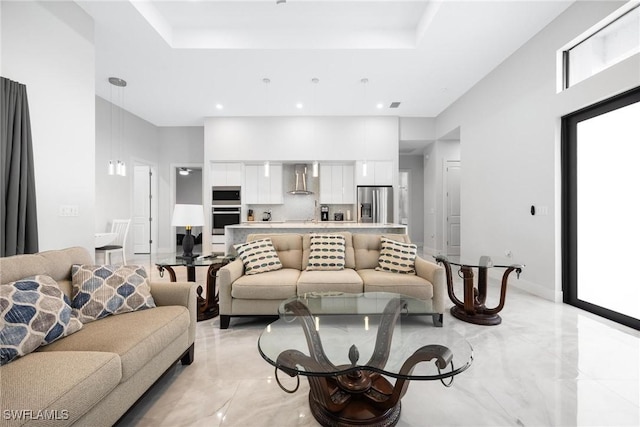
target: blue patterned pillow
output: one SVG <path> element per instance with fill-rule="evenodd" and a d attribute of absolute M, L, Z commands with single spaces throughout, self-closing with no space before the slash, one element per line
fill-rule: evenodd
<path fill-rule="evenodd" d="M 135 265 L 116 266 L 112 265 L 72 265 L 72 273 L 73 297 L 72 301 L 73 313 L 82 323 L 87 323 L 107 316 L 155 307 L 155 303 L 151 294 L 146 272 L 143 266 Z"/>
<path fill-rule="evenodd" d="M 45 275 L 39 275 L 0 286 L 0 309 L 2 324 L 0 332 L 0 365 L 6 364 L 18 357 L 23 356 L 35 350 L 40 346 L 48 344 L 58 339 L 71 334 L 81 329 L 82 323 L 72 315 L 72 311 L 68 299 L 61 290 L 54 279 Z"/>

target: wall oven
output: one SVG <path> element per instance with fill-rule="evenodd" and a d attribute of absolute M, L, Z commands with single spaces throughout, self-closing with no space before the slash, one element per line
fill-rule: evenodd
<path fill-rule="evenodd" d="M 213 206 L 212 211 L 212 235 L 224 235 L 225 231 L 224 227 L 228 225 L 240 224 L 241 212 L 241 208 L 239 204 L 238 206 Z"/>

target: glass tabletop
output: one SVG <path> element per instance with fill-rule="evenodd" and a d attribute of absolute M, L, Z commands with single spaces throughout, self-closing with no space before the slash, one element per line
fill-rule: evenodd
<path fill-rule="evenodd" d="M 154 263 L 158 266 L 196 266 L 194 267 L 203 266 L 209 266 L 213 264 L 226 262 L 230 260 L 230 258 L 225 256 L 207 257 L 202 257 L 204 258 L 197 257 L 193 259 L 187 259 L 179 257 L 179 255 L 173 255 L 162 258 Z"/>
<path fill-rule="evenodd" d="M 507 268 L 511 267 L 523 269 L 524 268 L 524 264 L 512 261 L 503 257 L 496 257 L 484 255 L 477 258 L 474 258 L 466 256 L 461 257 L 459 256 L 434 255 L 435 261 L 440 262 L 446 261 L 451 265 L 468 267 L 489 268 L 495 267 L 496 268 Z"/>
<path fill-rule="evenodd" d="M 358 294 L 339 292 L 310 292 L 297 297 L 290 298 L 281 303 L 278 309 L 278 314 L 281 316 L 291 314 L 291 311 L 286 308 L 291 301 L 297 300 L 302 302 L 309 310 L 313 314 L 382 314 L 385 308 L 391 299 L 397 298 L 399 294 L 384 292 L 371 292 Z M 403 310 L 403 314 L 433 314 L 432 300 L 423 300 L 412 298 L 405 298 L 406 306 Z"/>
<path fill-rule="evenodd" d="M 355 295 L 355 309 L 349 314 L 311 313 L 308 309 L 302 314 L 285 308 L 280 319 L 267 326 L 259 338 L 258 347 L 264 360 L 291 375 L 320 376 L 333 376 L 346 374 L 359 370 L 375 371 L 395 378 L 433 380 L 451 377 L 465 370 L 471 365 L 473 358 L 472 346 L 460 335 L 451 329 L 434 327 L 415 316 L 407 316 L 407 302 L 413 298 L 400 295 L 388 299 L 390 306 L 397 306 L 397 312 L 387 307 L 377 313 L 358 313 L 358 300 L 364 300 L 366 294 Z M 304 305 L 304 299 L 297 298 L 290 300 L 295 304 Z"/>

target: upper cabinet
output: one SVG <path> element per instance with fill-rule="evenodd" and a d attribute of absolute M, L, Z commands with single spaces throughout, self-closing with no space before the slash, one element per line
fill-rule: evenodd
<path fill-rule="evenodd" d="M 211 186 L 242 186 L 242 163 L 211 163 Z"/>
<path fill-rule="evenodd" d="M 283 168 L 282 164 L 271 163 L 269 169 L 269 177 L 264 177 L 264 165 L 253 165 L 249 164 L 245 165 L 245 185 L 243 191 L 243 203 L 248 204 L 284 204 L 284 198 L 283 173 Z"/>
<path fill-rule="evenodd" d="M 323 204 L 351 204 L 355 203 L 354 166 L 350 165 L 320 164 L 320 187 L 319 202 Z"/>
<path fill-rule="evenodd" d="M 361 161 L 356 161 L 356 185 L 393 185 L 393 161 L 369 161 L 365 162 Z M 365 171 L 365 163 L 366 165 L 366 174 Z"/>

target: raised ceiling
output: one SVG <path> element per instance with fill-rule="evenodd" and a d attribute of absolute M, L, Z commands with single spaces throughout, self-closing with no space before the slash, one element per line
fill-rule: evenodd
<path fill-rule="evenodd" d="M 574 1 L 429 1 L 289 0 L 283 5 L 273 0 L 249 1 L 192 0 L 188 1 L 91 1 L 77 2 L 95 20 L 96 72 L 96 94 L 108 100 L 113 99 L 108 78 L 115 75 L 128 81 L 123 104 L 127 110 L 158 126 L 202 126 L 205 117 L 236 116 L 353 115 L 379 115 L 435 117 L 567 8 Z M 398 109 L 387 108 L 394 100 L 402 103 Z M 271 84 L 263 84 L 264 77 L 270 78 Z M 314 77 L 320 80 L 316 85 L 311 82 Z M 370 83 L 360 83 L 365 76 Z"/>

